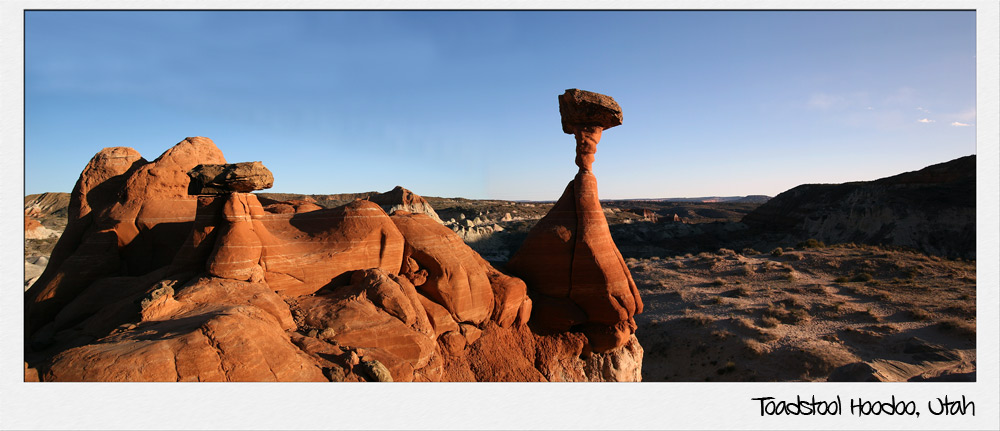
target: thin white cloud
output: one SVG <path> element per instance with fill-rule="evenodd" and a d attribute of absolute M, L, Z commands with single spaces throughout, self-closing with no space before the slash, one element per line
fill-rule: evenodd
<path fill-rule="evenodd" d="M 923 123 L 932 123 L 936 121 L 927 118 L 923 118 L 923 119 L 918 120 L 918 122 Z"/>
<path fill-rule="evenodd" d="M 922 112 L 926 113 L 930 113 L 930 111 L 922 107 L 917 107 L 916 109 Z"/>
<path fill-rule="evenodd" d="M 827 109 L 844 102 L 845 100 L 843 96 L 833 95 L 822 93 L 812 94 L 806 105 L 812 108 L 823 109 Z"/>
<path fill-rule="evenodd" d="M 970 126 L 970 124 L 958 122 L 957 121 L 951 123 L 952 126 L 961 127 L 966 127 Z"/>
<path fill-rule="evenodd" d="M 870 106 L 869 106 L 865 109 L 868 110 L 874 110 L 874 108 Z"/>
<path fill-rule="evenodd" d="M 975 121 L 977 113 L 975 107 L 973 107 L 960 112 L 954 115 L 955 119 L 958 121 L 964 121 L 966 122 L 971 121 Z"/>

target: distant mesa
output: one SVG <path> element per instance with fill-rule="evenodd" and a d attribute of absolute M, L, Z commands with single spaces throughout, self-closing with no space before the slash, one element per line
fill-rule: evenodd
<path fill-rule="evenodd" d="M 971 155 L 922 169 L 872 181 L 837 184 L 808 184 L 798 186 L 780 194 L 745 216 L 742 221 L 750 227 L 765 231 L 786 234 L 794 238 L 813 238 L 828 243 L 857 243 L 908 247 L 935 255 L 974 259 L 976 255 L 976 156 Z"/>
<path fill-rule="evenodd" d="M 37 219 L 50 216 L 58 216 L 65 217 L 67 212 L 66 210 L 69 205 L 69 193 L 50 192 L 30 195 L 24 197 L 24 215 Z"/>
<path fill-rule="evenodd" d="M 439 220 L 425 199 L 399 186 L 388 193 L 357 196 L 340 206 L 325 208 L 304 199 L 275 200 L 247 192 L 271 186 L 271 174 L 260 162 L 229 164 L 210 138 L 187 138 L 150 162 L 128 147 L 104 148 L 87 164 L 70 196 L 67 226 L 34 286 L 25 291 L 25 380 L 57 381 L 639 381 L 643 350 L 628 328 L 639 297 L 627 292 L 627 297 L 610 296 L 600 276 L 615 280 L 612 296 L 631 286 L 627 271 L 599 223 L 580 224 L 578 255 L 593 253 L 573 273 L 573 300 L 589 313 L 580 326 L 557 332 L 536 330 L 531 323 L 535 303 L 524 280 L 495 269 Z M 580 187 L 594 192 L 580 202 L 596 204 L 596 182 Z"/>

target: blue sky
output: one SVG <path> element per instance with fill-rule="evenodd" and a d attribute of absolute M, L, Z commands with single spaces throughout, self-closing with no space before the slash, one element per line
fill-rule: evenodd
<path fill-rule="evenodd" d="M 575 174 L 573 138 L 561 132 L 556 96 L 571 87 L 612 95 L 624 109 L 624 125 L 605 131 L 594 166 L 603 199 L 764 194 L 772 196 L 800 184 L 871 180 L 976 153 L 975 12 L 722 12 L 519 12 L 331 12 L 37 12 L 25 13 L 25 194 L 69 190 L 91 156 L 105 146 L 133 146 L 149 161 L 187 136 L 211 137 L 230 162 L 261 160 L 275 175 L 274 192 L 333 193 L 388 190 L 399 184 L 425 196 L 555 200 Z"/>

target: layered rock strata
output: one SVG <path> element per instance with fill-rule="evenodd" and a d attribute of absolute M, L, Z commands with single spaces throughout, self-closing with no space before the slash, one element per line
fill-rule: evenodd
<path fill-rule="evenodd" d="M 742 222 L 755 229 L 788 236 L 791 241 L 813 238 L 828 243 L 859 243 L 910 247 L 927 253 L 954 258 L 976 259 L 976 155 L 971 155 L 922 169 L 872 181 L 837 184 L 807 184 L 798 186 L 780 194 L 745 216 Z"/>

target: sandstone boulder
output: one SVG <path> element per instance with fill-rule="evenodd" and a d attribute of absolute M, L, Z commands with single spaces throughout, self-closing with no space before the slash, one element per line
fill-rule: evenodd
<path fill-rule="evenodd" d="M 560 114 L 562 119 L 563 131 L 568 134 L 574 134 L 573 125 L 595 125 L 605 129 L 617 126 L 622 124 L 622 111 L 617 102 L 609 96 L 584 90 L 569 89 L 558 97 Z"/>
<path fill-rule="evenodd" d="M 318 367 L 304 354 L 290 342 L 277 321 L 270 315 L 255 307 L 245 306 L 206 307 L 166 320 L 143 322 L 129 330 L 108 336 L 98 342 L 67 350 L 57 355 L 43 379 L 47 381 L 327 381 Z"/>
<path fill-rule="evenodd" d="M 339 345 L 354 349 L 362 349 L 367 356 L 380 361 L 391 370 L 394 381 L 413 381 L 413 371 L 427 366 L 435 350 L 435 333 L 416 290 L 406 279 L 388 274 L 381 270 L 373 269 L 354 273 L 351 285 L 338 288 L 329 293 L 298 297 L 293 307 L 302 317 L 305 326 L 330 332 L 331 340 Z"/>
<path fill-rule="evenodd" d="M 189 184 L 188 193 L 193 195 L 210 194 L 227 194 L 233 192 L 248 192 L 266 189 L 273 186 L 273 175 L 260 161 L 244 162 L 232 164 L 199 164 L 186 173 L 191 179 Z"/>
<path fill-rule="evenodd" d="M 495 303 L 493 291 L 486 269 L 486 262 L 449 229 L 423 214 L 412 214 L 397 212 L 391 218 L 405 239 L 406 245 L 404 258 L 412 258 L 419 267 L 407 269 L 412 273 L 423 269 L 427 272 L 426 281 L 417 288 L 423 293 L 436 302 L 444 306 L 457 322 L 481 324 L 491 316 Z"/>
<path fill-rule="evenodd" d="M 25 296 L 25 318 L 29 333 L 33 332 L 54 318 L 57 312 L 92 282 L 103 276 L 144 274 L 170 263 L 190 230 L 195 215 L 196 199 L 187 195 L 188 178 L 186 172 L 201 162 L 225 163 L 221 152 L 208 138 L 187 138 L 148 164 L 134 149 L 118 147 L 107 148 L 96 154 L 84 169 L 71 195 L 67 228 L 53 250 L 48 267 Z"/>

